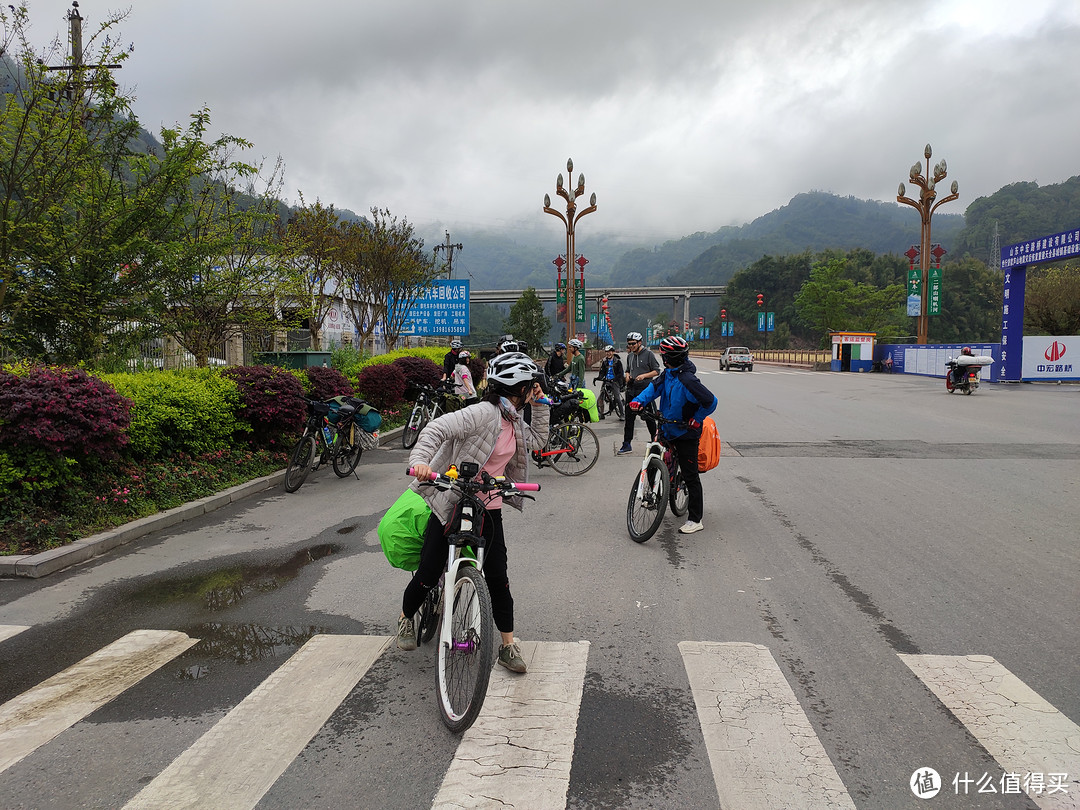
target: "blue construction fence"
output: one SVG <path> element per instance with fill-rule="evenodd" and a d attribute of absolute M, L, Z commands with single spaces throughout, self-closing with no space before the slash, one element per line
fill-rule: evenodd
<path fill-rule="evenodd" d="M 876 344 L 874 354 L 874 367 L 887 369 L 889 365 L 887 360 L 891 359 L 891 369 L 893 373 L 905 373 L 944 378 L 947 370 L 946 363 L 948 359 L 957 357 L 964 346 L 969 346 L 975 355 L 986 355 L 994 358 L 994 363 L 982 371 L 982 379 L 994 382 L 1000 381 L 1002 372 L 1001 355 L 1001 345 L 997 343 L 980 343 L 958 344 L 921 345 L 909 344 Z"/>

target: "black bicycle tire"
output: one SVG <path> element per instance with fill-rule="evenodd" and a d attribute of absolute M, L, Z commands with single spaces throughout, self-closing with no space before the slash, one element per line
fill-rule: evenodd
<path fill-rule="evenodd" d="M 304 482 L 312 468 L 317 450 L 314 437 L 305 433 L 296 444 L 290 454 L 290 459 L 284 476 L 284 489 L 290 493 L 297 491 Z M 302 455 L 302 450 L 307 447 L 307 453 Z"/>
<path fill-rule="evenodd" d="M 669 507 L 673 515 L 680 517 L 687 514 L 689 506 L 689 494 L 680 469 L 676 474 L 674 485 L 669 488 Z M 681 499 L 681 506 L 676 505 Z M 680 500 L 680 493 L 683 494 Z"/>
<path fill-rule="evenodd" d="M 617 393 L 614 395 L 615 399 L 615 408 L 616 414 L 619 420 L 624 420 L 625 416 L 625 404 L 622 396 Z"/>
<path fill-rule="evenodd" d="M 594 467 L 599 456 L 599 442 L 594 432 L 588 426 L 578 423 L 562 423 L 552 429 L 549 439 L 549 446 L 554 447 L 557 434 L 570 432 L 571 430 L 580 434 L 581 438 L 578 444 L 579 453 L 592 455 L 586 463 L 576 463 L 572 466 L 564 461 L 564 456 L 560 454 L 547 457 L 556 472 L 565 476 L 575 476 L 583 474 Z"/>
<path fill-rule="evenodd" d="M 635 508 L 637 507 L 637 490 L 640 471 L 636 474 L 629 495 L 627 506 L 627 526 L 629 535 L 635 542 L 644 543 L 654 535 L 663 520 L 668 498 L 668 473 L 665 463 L 654 457 L 649 460 L 647 476 L 652 480 L 654 475 L 659 477 L 661 490 L 657 499 L 655 514 L 652 518 L 650 524 L 643 530 L 639 530 L 634 521 Z"/>
<path fill-rule="evenodd" d="M 439 609 L 441 602 L 441 587 L 437 586 L 429 591 L 418 613 L 416 625 L 417 644 L 429 643 L 438 629 Z"/>
<path fill-rule="evenodd" d="M 436 671 L 437 693 L 442 721 L 452 732 L 462 733 L 472 725 L 483 705 L 494 659 L 494 625 L 491 609 L 490 595 L 481 571 L 471 566 L 461 566 L 455 583 L 452 615 L 443 618 L 450 621 L 452 643 L 459 638 L 459 592 L 468 584 L 476 598 L 479 623 L 479 627 L 474 629 L 479 637 L 474 652 L 451 657 L 452 652 L 439 643 Z M 460 690 L 454 688 L 460 669 L 468 669 L 471 683 L 463 685 Z M 467 696 L 467 705 L 450 705 L 459 697 L 462 704 Z"/>
<path fill-rule="evenodd" d="M 402 436 L 403 449 L 411 449 L 415 444 L 418 437 L 419 433 L 423 426 L 423 406 L 421 402 L 416 402 L 410 412 L 410 415 L 403 429 Z M 413 421 L 413 415 L 420 409 L 420 418 L 416 430 L 409 428 Z"/>
<path fill-rule="evenodd" d="M 358 440 L 355 439 L 355 432 L 360 429 L 353 425 L 354 440 L 350 445 L 345 435 L 339 432 L 338 445 L 333 456 L 332 465 L 335 474 L 340 478 L 345 478 L 352 474 L 358 465 L 363 453 L 363 449 Z"/>

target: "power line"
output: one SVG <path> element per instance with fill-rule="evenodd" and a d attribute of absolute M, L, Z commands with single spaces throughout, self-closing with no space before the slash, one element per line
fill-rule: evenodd
<path fill-rule="evenodd" d="M 448 278 L 453 279 L 453 258 L 455 250 L 462 251 L 464 246 L 460 243 L 451 243 L 451 237 L 447 230 L 445 238 L 445 242 L 434 247 L 434 252 L 436 256 L 441 249 L 447 253 L 447 262 Z"/>

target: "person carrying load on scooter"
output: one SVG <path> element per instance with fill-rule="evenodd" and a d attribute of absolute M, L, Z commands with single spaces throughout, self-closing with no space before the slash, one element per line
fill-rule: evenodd
<path fill-rule="evenodd" d="M 964 376 L 967 372 L 965 367 L 956 363 L 949 373 L 951 374 L 954 385 L 963 381 Z M 965 346 L 961 349 L 960 356 L 965 356 L 972 357 L 975 355 L 969 346 Z"/>

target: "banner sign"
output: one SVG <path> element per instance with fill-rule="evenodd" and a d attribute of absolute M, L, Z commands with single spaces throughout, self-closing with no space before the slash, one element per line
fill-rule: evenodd
<path fill-rule="evenodd" d="M 469 319 L 469 280 L 450 280 L 442 279 L 433 281 L 423 293 L 414 302 L 406 317 L 402 335 L 430 336 L 461 336 L 468 335 L 470 330 Z"/>
<path fill-rule="evenodd" d="M 1023 336 L 1023 347 L 1022 380 L 1080 380 L 1080 336 Z"/>
<path fill-rule="evenodd" d="M 1001 251 L 1001 269 L 1005 269 L 1042 262 L 1072 258 L 1080 256 L 1080 228 L 1003 247 Z"/>

